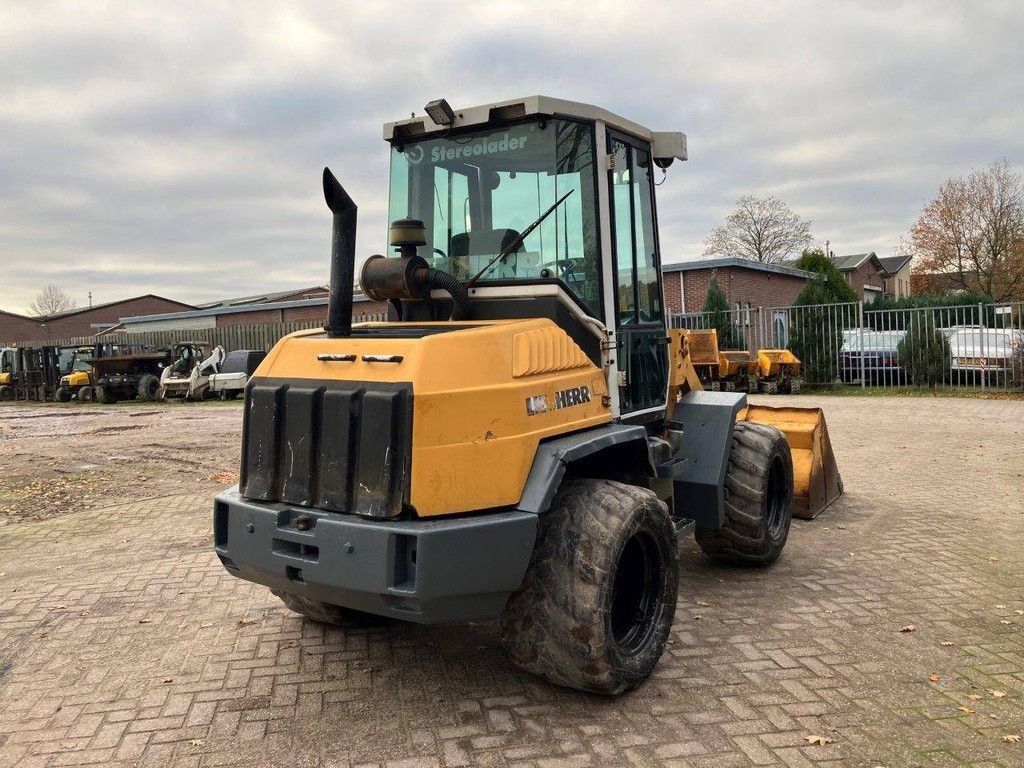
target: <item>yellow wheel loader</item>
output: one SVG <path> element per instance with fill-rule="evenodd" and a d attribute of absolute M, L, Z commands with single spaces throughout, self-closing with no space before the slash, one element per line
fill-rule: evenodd
<path fill-rule="evenodd" d="M 499 618 L 503 644 L 514 663 L 557 684 L 604 694 L 618 694 L 640 684 L 657 664 L 671 629 L 679 588 L 678 539 L 692 531 L 708 556 L 731 563 L 766 565 L 781 555 L 795 505 L 824 507 L 842 492 L 820 411 L 806 410 L 777 419 L 774 410 L 747 406 L 746 393 L 702 392 L 682 332 L 666 329 L 654 189 L 655 172 L 687 157 L 683 133 L 654 132 L 600 108 L 546 97 L 532 97 L 455 110 L 442 99 L 427 105 L 426 114 L 384 126 L 391 154 L 389 243 L 395 253 L 366 259 L 359 282 L 366 295 L 390 304 L 389 321 L 351 324 L 357 206 L 326 168 L 323 187 L 333 220 L 330 300 L 325 330 L 300 331 L 279 341 L 246 385 L 240 483 L 214 501 L 214 549 L 230 574 L 269 587 L 288 607 L 316 621 L 350 626 L 385 619 L 429 623 Z M 785 432 L 791 429 L 816 455 L 798 464 Z"/>

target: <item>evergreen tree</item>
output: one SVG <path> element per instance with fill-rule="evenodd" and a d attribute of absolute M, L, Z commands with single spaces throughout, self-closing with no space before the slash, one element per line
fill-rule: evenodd
<path fill-rule="evenodd" d="M 942 382 L 950 363 L 950 347 L 945 335 L 935 327 L 934 313 L 930 311 L 918 311 L 913 314 L 906 334 L 897 347 L 898 364 L 906 371 L 908 382 L 918 386 L 927 385 L 930 389 Z"/>
<path fill-rule="evenodd" d="M 720 349 L 746 349 L 746 344 L 743 335 L 731 319 L 728 301 L 717 280 L 716 276 L 713 271 L 709 284 L 707 295 L 702 310 L 706 317 L 708 329 L 712 328 L 717 330 L 718 344 Z"/>
<path fill-rule="evenodd" d="M 791 321 L 791 349 L 801 361 L 802 376 L 808 384 L 832 384 L 839 375 L 842 330 L 857 326 L 856 294 L 833 262 L 820 250 L 805 250 L 794 266 L 814 275 L 799 294 L 790 313 Z"/>

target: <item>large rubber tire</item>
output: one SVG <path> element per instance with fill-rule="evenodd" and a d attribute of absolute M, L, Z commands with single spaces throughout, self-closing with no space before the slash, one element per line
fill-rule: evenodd
<path fill-rule="evenodd" d="M 113 404 L 117 402 L 117 399 L 109 388 L 103 385 L 95 385 L 95 402 L 103 404 Z"/>
<path fill-rule="evenodd" d="M 386 617 L 380 616 L 331 604 L 304 598 L 288 593 L 271 590 L 274 595 L 281 599 L 287 608 L 317 622 L 347 628 L 355 628 L 386 625 L 392 622 Z"/>
<path fill-rule="evenodd" d="M 72 395 L 70 388 L 65 386 L 59 386 L 55 392 L 55 399 L 57 402 L 64 403 L 70 402 Z"/>
<path fill-rule="evenodd" d="M 160 381 L 158 377 L 152 374 L 145 374 L 140 379 L 137 390 L 137 400 L 148 402 L 155 401 L 160 387 Z"/>
<path fill-rule="evenodd" d="M 678 588 L 678 555 L 675 528 L 665 505 L 648 489 L 607 480 L 570 480 L 563 484 L 549 510 L 541 518 L 536 545 L 524 581 L 509 600 L 501 618 L 502 643 L 515 664 L 558 685 L 614 696 L 634 687 L 647 678 L 662 655 L 674 618 Z"/>
<path fill-rule="evenodd" d="M 9 385 L 0 385 L 0 401 L 5 401 L 13 399 L 13 388 Z"/>
<path fill-rule="evenodd" d="M 791 451 L 783 432 L 771 426 L 748 422 L 736 422 L 734 429 L 724 487 L 724 525 L 717 529 L 697 527 L 695 533 L 696 542 L 706 554 L 717 560 L 730 563 L 763 565 L 773 562 L 781 553 L 788 537 L 792 515 L 793 472 Z"/>
<path fill-rule="evenodd" d="M 77 395 L 78 401 L 83 404 L 87 403 L 91 403 L 95 401 L 95 390 L 93 386 L 89 385 L 80 388 Z"/>

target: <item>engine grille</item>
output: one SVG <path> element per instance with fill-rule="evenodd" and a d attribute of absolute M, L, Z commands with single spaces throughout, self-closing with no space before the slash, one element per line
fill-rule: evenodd
<path fill-rule="evenodd" d="M 240 494 L 249 499 L 285 503 L 377 517 L 396 517 L 408 502 L 412 427 L 412 386 L 408 383 L 262 379 L 253 379 L 247 387 L 243 432 Z"/>

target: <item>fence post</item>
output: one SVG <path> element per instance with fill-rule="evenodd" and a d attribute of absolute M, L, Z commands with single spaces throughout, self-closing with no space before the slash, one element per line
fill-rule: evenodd
<path fill-rule="evenodd" d="M 866 388 L 865 364 L 864 355 L 864 302 L 862 300 L 858 302 L 858 330 L 859 346 L 860 371 L 861 389 Z"/>
<path fill-rule="evenodd" d="M 980 301 L 977 305 L 978 311 L 978 332 L 980 345 L 981 375 L 982 387 L 983 391 L 987 386 L 987 373 L 985 349 L 986 338 L 985 329 L 987 326 L 983 324 L 983 306 Z"/>

